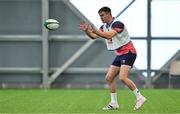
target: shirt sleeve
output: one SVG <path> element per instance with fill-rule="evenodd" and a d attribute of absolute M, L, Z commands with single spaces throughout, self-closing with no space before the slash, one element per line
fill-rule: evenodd
<path fill-rule="evenodd" d="M 124 28 L 124 24 L 118 21 L 119 22 L 115 22 L 113 23 L 111 28 L 115 30 L 117 33 L 121 33 L 122 32 Z"/>

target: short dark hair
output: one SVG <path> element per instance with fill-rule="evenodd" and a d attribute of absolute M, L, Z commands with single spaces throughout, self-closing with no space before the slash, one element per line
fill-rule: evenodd
<path fill-rule="evenodd" d="M 105 12 L 107 13 L 111 13 L 111 9 L 110 8 L 105 6 L 105 7 L 100 8 L 98 12 L 98 13 Z"/>

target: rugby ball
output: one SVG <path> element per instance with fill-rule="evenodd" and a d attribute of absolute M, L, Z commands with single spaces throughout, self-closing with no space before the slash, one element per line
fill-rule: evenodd
<path fill-rule="evenodd" d="M 45 27 L 49 30 L 55 30 L 59 28 L 59 22 L 55 19 L 47 19 L 44 24 Z"/>

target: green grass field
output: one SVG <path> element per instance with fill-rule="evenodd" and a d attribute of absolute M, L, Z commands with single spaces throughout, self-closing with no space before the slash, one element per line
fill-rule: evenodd
<path fill-rule="evenodd" d="M 14 113 L 39 113 L 43 114 L 45 113 L 68 114 L 76 113 L 87 114 L 110 114 L 114 113 L 131 114 L 151 114 L 149 113 L 158 114 L 167 114 L 180 113 L 180 89 L 144 89 L 140 91 L 146 96 L 148 100 L 142 109 L 138 111 L 133 111 L 133 107 L 135 102 L 135 98 L 132 92 L 128 89 L 118 90 L 118 100 L 120 104 L 120 109 L 116 110 L 108 111 L 104 111 L 100 109 L 107 104 L 110 99 L 108 90 L 104 89 L 51 89 L 47 90 L 41 89 L 0 89 L 0 113 L 9 113 L 7 114 Z"/>

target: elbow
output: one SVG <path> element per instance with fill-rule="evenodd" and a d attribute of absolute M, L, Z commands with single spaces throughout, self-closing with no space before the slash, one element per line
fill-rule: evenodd
<path fill-rule="evenodd" d="M 106 38 L 107 40 L 111 40 L 112 38 L 112 36 L 107 36 Z"/>
<path fill-rule="evenodd" d="M 105 35 L 104 38 L 108 40 L 111 40 L 113 37 L 113 35 L 107 34 L 109 35 Z"/>

